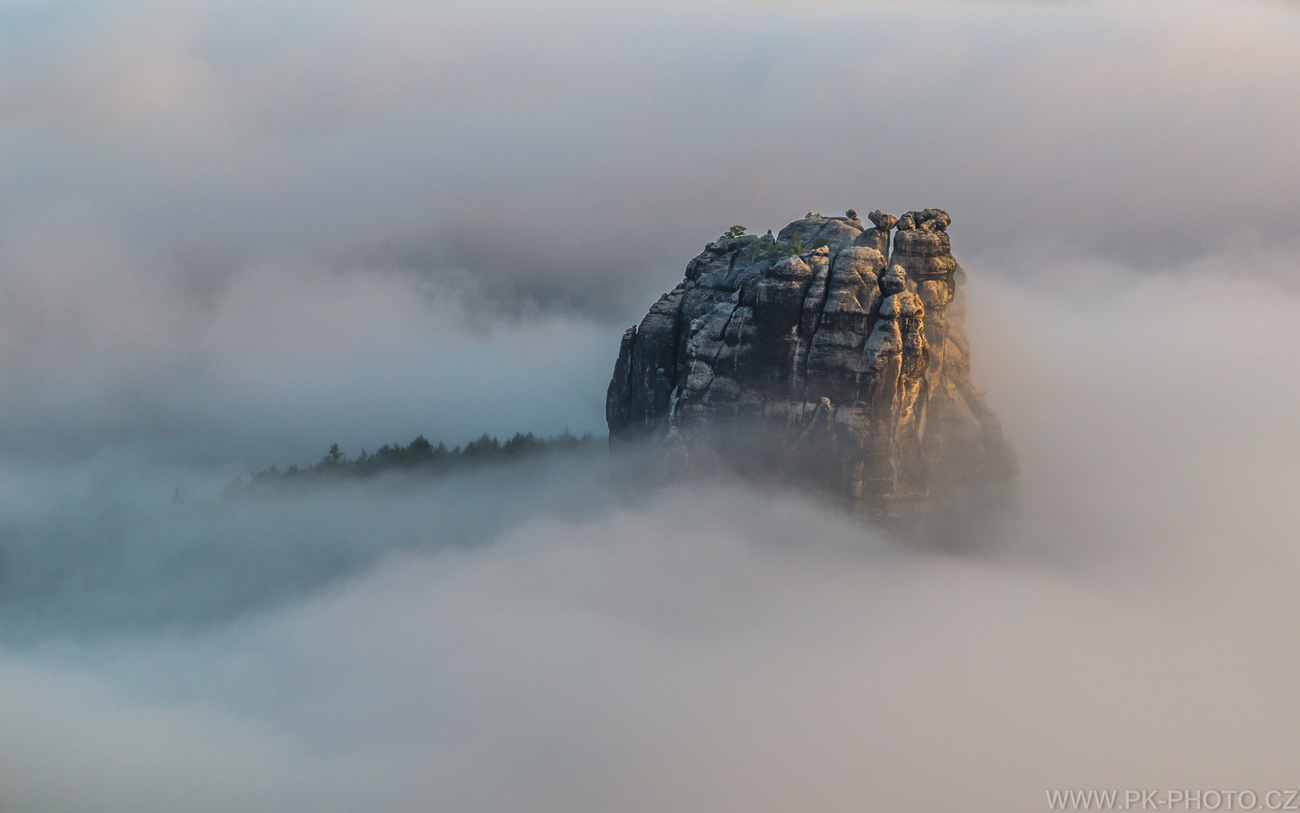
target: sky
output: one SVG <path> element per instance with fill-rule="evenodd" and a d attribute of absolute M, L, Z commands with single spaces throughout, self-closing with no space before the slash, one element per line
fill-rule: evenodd
<path fill-rule="evenodd" d="M 1044 810 L 1050 788 L 1296 788 L 1299 534 L 1300 375 L 1300 4 L 1272 2 L 830 2 L 181 2 L 0 0 L 0 589 L 0 811 Z M 959 556 L 910 551 L 809 498 L 725 483 L 629 492 L 600 453 L 418 482 L 394 478 L 232 503 L 223 486 L 251 469 L 315 461 L 335 441 L 349 454 L 422 435 L 456 445 L 482 434 L 603 432 L 604 394 L 622 331 L 680 279 L 687 260 L 732 224 L 773 231 L 807 211 L 839 212 L 946 208 L 955 253 L 966 270 L 973 373 L 1021 458 L 1021 515 L 997 543 Z"/>

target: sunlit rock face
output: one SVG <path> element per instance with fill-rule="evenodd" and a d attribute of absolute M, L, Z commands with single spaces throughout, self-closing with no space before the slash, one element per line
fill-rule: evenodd
<path fill-rule="evenodd" d="M 654 304 L 641 323 L 625 332 L 606 401 L 611 446 L 646 445 L 669 476 L 729 469 L 747 476 L 785 480 L 840 498 L 859 515 L 901 529 L 933 526 L 937 517 L 950 525 L 1007 500 L 1015 473 L 1015 458 L 998 422 L 971 380 L 969 346 L 963 326 L 963 271 L 952 254 L 945 211 L 930 209 L 895 217 L 876 211 L 866 228 L 851 209 L 844 218 L 813 216 L 791 222 L 774 237 L 746 235 L 712 242 L 687 265 L 684 281 Z"/>

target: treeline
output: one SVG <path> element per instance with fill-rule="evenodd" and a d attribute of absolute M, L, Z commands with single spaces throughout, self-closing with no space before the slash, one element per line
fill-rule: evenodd
<path fill-rule="evenodd" d="M 433 474 L 479 466 L 506 464 L 550 453 L 568 453 L 605 446 L 605 437 L 598 438 L 589 433 L 577 437 L 567 431 L 557 436 L 539 437 L 531 433 L 518 433 L 503 442 L 486 433 L 463 446 L 448 447 L 442 441 L 434 445 L 421 434 L 405 446 L 385 444 L 370 454 L 363 447 L 356 457 L 348 457 L 335 442 L 318 462 L 302 467 L 294 464 L 283 470 L 274 464 L 264 470 L 251 472 L 248 481 L 238 477 L 228 490 L 236 493 L 259 485 L 342 477 L 368 477 L 391 471 L 418 471 Z"/>

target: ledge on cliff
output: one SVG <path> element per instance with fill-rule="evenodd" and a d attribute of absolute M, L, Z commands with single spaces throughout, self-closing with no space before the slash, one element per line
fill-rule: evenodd
<path fill-rule="evenodd" d="M 776 235 L 723 236 L 687 264 L 684 281 L 654 304 L 640 324 L 624 333 L 605 408 L 612 447 L 646 446 L 672 476 L 729 469 L 745 476 L 789 481 L 838 498 L 862 517 L 896 529 L 954 527 L 1010 499 L 1016 471 L 1015 456 L 995 416 L 971 380 L 969 347 L 964 327 L 963 271 L 951 252 L 948 213 L 929 208 L 898 217 L 872 211 L 865 226 L 852 209 L 843 217 L 809 216 L 789 224 Z"/>

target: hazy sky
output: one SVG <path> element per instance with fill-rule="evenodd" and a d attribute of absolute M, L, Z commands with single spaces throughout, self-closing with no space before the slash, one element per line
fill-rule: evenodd
<path fill-rule="evenodd" d="M 1300 4 L 1277 2 L 276 2 L 0 2 L 0 718 L 0 811 L 27 811 L 1044 810 L 1047 787 L 1295 788 L 1300 555 L 1294 497 L 1300 484 Z M 714 490 L 621 494 L 600 456 L 425 483 L 384 482 L 239 505 L 220 499 L 221 486 L 249 467 L 312 461 L 333 441 L 349 452 L 423 434 L 457 444 L 481 433 L 603 431 L 603 396 L 621 335 L 706 242 L 736 222 L 761 233 L 811 210 L 835 215 L 847 209 L 948 209 L 955 252 L 967 270 L 974 373 L 1022 458 L 1024 517 L 996 550 L 954 560 L 909 554 L 807 501 L 721 485 Z"/>
<path fill-rule="evenodd" d="M 1210 255 L 1235 268 L 1265 262 L 1290 283 L 1300 226 L 1300 108 L 1295 103 L 1300 11 L 1282 3 L 369 3 L 0 3 L 0 289 L 5 422 L 0 447 L 20 454 L 77 453 L 155 440 L 155 449 L 252 464 L 311 454 L 334 439 L 351 449 L 426 432 L 459 441 L 483 431 L 601 429 L 600 395 L 620 331 L 678 279 L 687 260 L 728 225 L 775 229 L 802 212 L 947 207 L 961 260 L 973 271 L 1057 284 L 1063 259 L 1104 262 L 1149 273 L 1176 271 Z"/>

